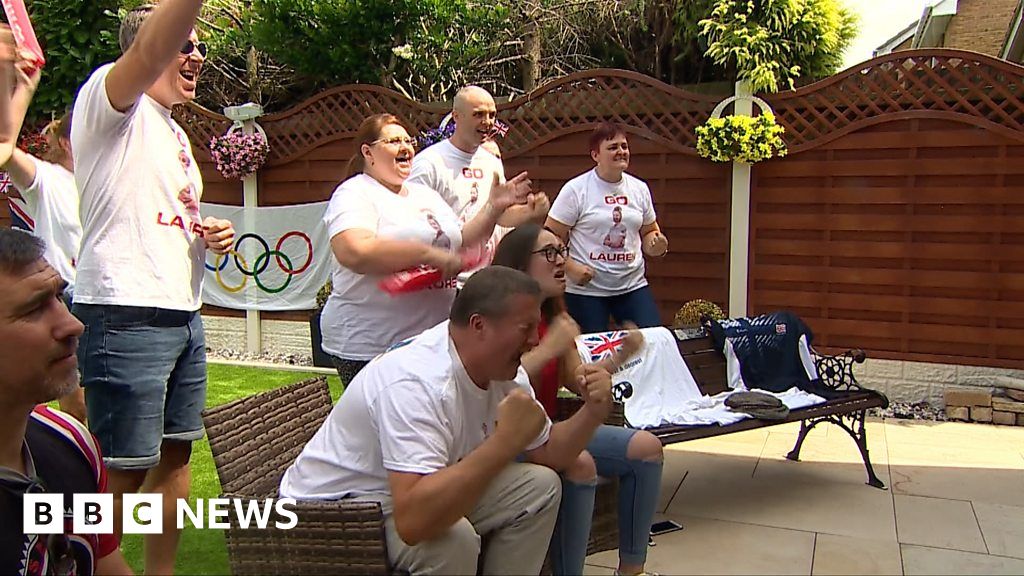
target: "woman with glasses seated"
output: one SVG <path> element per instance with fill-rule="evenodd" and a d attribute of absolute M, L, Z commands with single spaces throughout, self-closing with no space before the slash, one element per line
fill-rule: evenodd
<path fill-rule="evenodd" d="M 571 281 L 566 287 L 565 301 L 568 311 L 586 333 L 608 331 L 609 315 L 619 324 L 630 321 L 644 328 L 661 325 L 660 315 L 645 276 L 645 256 L 656 257 L 666 253 L 669 244 L 658 225 L 650 190 L 645 182 L 625 172 L 629 165 L 630 152 L 624 127 L 604 122 L 590 136 L 590 155 L 597 166 L 565 183 L 552 205 L 545 224 L 571 248 L 566 270 Z"/>
<path fill-rule="evenodd" d="M 561 471 L 563 479 L 562 502 L 551 545 L 552 571 L 556 574 L 582 574 L 592 519 L 597 476 L 619 478 L 619 574 L 643 573 L 650 529 L 660 489 L 663 460 L 662 443 L 649 432 L 602 424 L 595 432 L 591 441 L 569 469 Z M 580 333 L 579 327 L 565 311 L 563 299 L 566 283 L 566 266 L 568 251 L 563 241 L 552 231 L 535 224 L 525 224 L 508 233 L 497 247 L 493 263 L 526 272 L 540 283 L 544 299 L 541 309 L 540 344 L 522 357 L 522 364 L 528 373 L 537 398 L 552 419 L 557 416 L 557 394 L 561 387 L 577 392 L 572 376 L 581 362 L 574 340 Z M 613 373 L 643 346 L 643 338 L 639 331 L 630 330 L 620 350 L 600 363 L 609 373 Z"/>
<path fill-rule="evenodd" d="M 334 191 L 324 217 L 336 263 L 332 276 L 333 288 L 320 319 L 324 350 L 331 355 L 343 383 L 347 384 L 364 365 L 393 344 L 420 333 L 446 319 L 455 294 L 455 275 L 461 270 L 462 260 L 457 251 L 462 246 L 477 246 L 490 237 L 499 214 L 517 200 L 511 187 L 497 186 L 484 208 L 472 219 L 462 225 L 450 207 L 433 189 L 407 182 L 417 144 L 396 116 L 380 113 L 364 120 L 355 135 L 355 153 L 349 165 L 349 177 Z M 422 265 L 432 266 L 442 271 L 445 279 L 426 289 L 389 296 L 377 284 L 386 276 Z"/>

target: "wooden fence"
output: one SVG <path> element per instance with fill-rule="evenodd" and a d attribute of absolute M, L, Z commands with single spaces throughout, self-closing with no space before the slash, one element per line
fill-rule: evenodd
<path fill-rule="evenodd" d="M 896 52 L 795 91 L 764 96 L 787 131 L 790 156 L 754 165 L 752 180 L 748 310 L 753 313 L 788 307 L 804 316 L 825 348 L 864 347 L 873 357 L 1024 368 L 1024 101 L 1024 68 L 978 54 L 944 50 Z M 666 322 L 684 301 L 698 297 L 724 304 L 728 301 L 731 168 L 698 158 L 693 128 L 706 120 L 719 98 L 687 92 L 634 73 L 598 69 L 561 79 L 499 107 L 499 117 L 512 126 L 503 143 L 508 174 L 527 169 L 539 187 L 553 197 L 566 180 L 591 167 L 585 136 L 599 120 L 614 120 L 628 126 L 633 154 L 631 171 L 651 184 L 661 224 L 672 242 L 669 256 L 649 262 L 648 275 Z M 414 102 L 382 87 L 356 85 L 332 89 L 288 111 L 259 119 L 271 142 L 271 160 L 258 176 L 260 205 L 281 205 L 325 200 L 344 177 L 354 131 L 363 117 L 376 112 L 394 112 L 415 132 L 436 125 L 447 109 Z M 177 113 L 191 136 L 206 179 L 205 201 L 241 205 L 242 185 L 222 180 L 210 164 L 207 148 L 210 137 L 224 132 L 230 123 L 222 116 L 192 106 Z M 305 314 L 265 314 L 270 318 L 305 318 Z"/>
<path fill-rule="evenodd" d="M 1024 68 L 978 54 L 943 49 L 890 54 L 800 90 L 765 96 L 786 129 L 791 156 L 755 165 L 752 171 L 751 243 L 749 301 L 751 313 L 786 308 L 799 312 L 816 332 L 816 341 L 832 347 L 864 346 L 873 357 L 1024 368 L 1024 130 Z"/>
<path fill-rule="evenodd" d="M 650 263 L 648 277 L 667 323 L 686 300 L 701 297 L 723 302 L 727 299 L 730 187 L 730 167 L 705 161 L 696 155 L 694 127 L 704 122 L 720 98 L 688 92 L 635 73 L 616 70 L 595 70 L 568 76 L 513 101 L 499 105 L 497 115 L 511 127 L 501 143 L 507 174 L 512 175 L 526 169 L 537 187 L 554 197 L 567 180 L 593 167 L 586 139 L 598 121 L 615 120 L 626 126 L 631 136 L 631 171 L 649 181 L 663 228 L 671 240 L 671 253 Z M 345 167 L 352 153 L 352 138 L 363 117 L 388 111 L 403 119 L 414 133 L 437 125 L 449 108 L 413 102 L 395 92 L 377 86 L 353 85 L 331 89 L 288 111 L 262 117 L 258 121 L 266 132 L 272 151 L 267 165 L 258 175 L 259 205 L 293 204 L 326 200 L 345 175 Z M 211 136 L 223 133 L 230 126 L 225 117 L 194 107 L 183 109 L 178 118 L 190 133 L 206 182 L 205 201 L 241 205 L 242 189 L 238 182 L 223 180 L 209 162 L 207 146 Z M 302 313 L 266 313 L 267 318 L 302 318 Z"/>

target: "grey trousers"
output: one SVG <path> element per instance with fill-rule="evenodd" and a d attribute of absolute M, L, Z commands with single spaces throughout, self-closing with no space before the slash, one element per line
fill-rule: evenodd
<path fill-rule="evenodd" d="M 481 574 L 512 575 L 539 574 L 547 553 L 560 502 L 561 484 L 559 476 L 547 467 L 524 463 L 511 463 L 492 482 L 475 508 L 439 538 L 413 546 L 406 545 L 399 536 L 392 516 L 393 506 L 390 497 L 366 496 L 357 499 L 380 501 L 385 517 L 385 527 L 389 560 L 395 569 L 407 571 L 414 575 L 424 574 L 475 575 L 479 566 Z"/>

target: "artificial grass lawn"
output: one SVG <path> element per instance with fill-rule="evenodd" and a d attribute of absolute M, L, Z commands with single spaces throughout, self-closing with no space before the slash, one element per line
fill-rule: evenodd
<path fill-rule="evenodd" d="M 293 383 L 317 375 L 312 373 L 271 370 L 215 364 L 208 364 L 208 379 L 207 407 L 215 406 L 240 398 Z M 215 529 L 199 530 L 188 525 L 182 533 L 176 561 L 176 575 L 230 574 L 223 532 Z M 193 506 L 195 498 L 214 498 L 220 495 L 220 487 L 208 441 L 204 439 L 194 443 L 191 461 L 191 498 Z M 122 541 L 122 550 L 129 564 L 138 575 L 143 573 L 144 563 L 142 545 L 143 535 L 125 535 Z M 341 385 L 338 376 L 328 376 L 333 401 L 337 400 L 341 392 Z"/>

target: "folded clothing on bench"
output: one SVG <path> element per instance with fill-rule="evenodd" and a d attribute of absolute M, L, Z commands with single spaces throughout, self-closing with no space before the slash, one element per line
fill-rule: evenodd
<path fill-rule="evenodd" d="M 612 375 L 614 397 L 623 403 L 626 420 L 633 428 L 651 428 L 667 425 L 728 425 L 752 416 L 730 410 L 724 403 L 726 398 L 737 390 L 732 390 L 713 396 L 703 395 L 684 360 L 680 356 L 675 336 L 665 327 L 641 329 L 646 342 L 642 350 Z M 578 353 L 584 362 L 596 362 L 613 353 L 622 343 L 625 333 L 620 331 L 581 335 L 576 341 Z M 822 397 L 793 388 L 779 393 L 765 391 L 777 397 L 792 410 L 824 402 Z"/>

